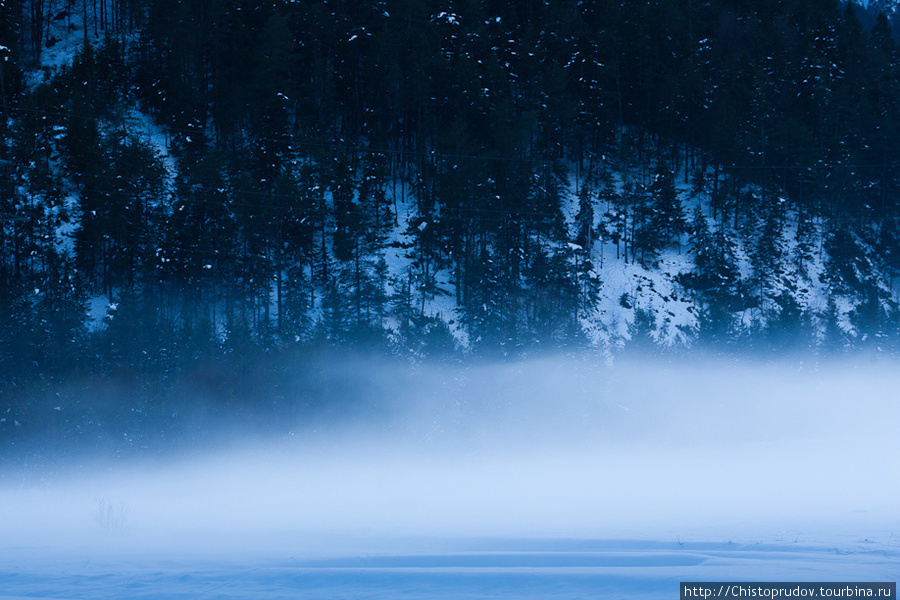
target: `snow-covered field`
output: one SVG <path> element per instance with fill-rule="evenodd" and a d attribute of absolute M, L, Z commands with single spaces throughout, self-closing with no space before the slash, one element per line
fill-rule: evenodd
<path fill-rule="evenodd" d="M 2 572 L 3 598 L 213 598 L 220 599 L 319 598 L 364 599 L 487 598 L 532 599 L 617 598 L 678 598 L 679 581 L 895 581 L 898 573 L 899 548 L 859 543 L 840 551 L 830 546 L 783 542 L 745 544 L 723 543 L 676 543 L 672 541 L 553 540 L 476 540 L 468 543 L 424 540 L 416 551 L 400 554 L 372 553 L 325 559 L 313 559 L 289 555 L 262 558 L 258 555 L 218 560 L 200 558 L 160 559 L 125 554 L 115 558 L 90 555 L 50 561 L 35 557 L 5 558 Z"/>
<path fill-rule="evenodd" d="M 479 368 L 420 368 L 393 394 L 392 406 L 332 426 L 298 430 L 293 438 L 240 444 L 185 456 L 73 467 L 64 474 L 40 474 L 20 465 L 5 470 L 0 492 L 0 598 L 569 598 L 676 598 L 680 581 L 895 581 L 900 571 L 900 409 L 897 365 L 864 363 L 785 366 L 712 362 L 619 361 L 613 368 L 584 361 L 547 360 Z"/>

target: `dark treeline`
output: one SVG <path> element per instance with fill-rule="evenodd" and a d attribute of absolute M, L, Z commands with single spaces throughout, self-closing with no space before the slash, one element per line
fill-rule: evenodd
<path fill-rule="evenodd" d="M 651 269 L 661 252 L 674 247 L 690 255 L 695 268 L 678 279 L 699 314 L 692 341 L 727 343 L 744 338 L 807 347 L 895 337 L 891 284 L 900 260 L 896 223 L 900 185 L 900 68 L 891 22 L 882 14 L 828 0 L 653 0 L 641 1 L 345 0 L 260 3 L 226 0 L 5 0 L 0 7 L 0 347 L 2 390 L 75 376 L 174 381 L 207 360 L 223 365 L 294 348 L 360 345 L 401 354 L 453 356 L 463 338 L 472 352 L 508 354 L 589 344 L 583 329 L 607 270 L 635 261 Z M 836 298 L 826 307 L 801 306 L 793 295 L 815 250 L 815 235 L 824 236 L 828 282 Z M 72 62 L 41 76 L 40 57 L 69 44 Z M 736 239 L 747 243 L 754 274 L 741 276 L 734 250 Z M 840 298 L 853 298 L 852 336 L 837 323 Z M 688 184 L 700 205 L 685 211 L 675 186 Z M 800 255 L 783 257 L 785 230 L 793 231 Z M 760 318 L 742 331 L 738 313 L 752 308 Z M 615 250 L 598 264 L 596 245 Z M 654 315 L 636 314 L 637 331 Z M 404 267 L 388 264 L 399 248 Z"/>

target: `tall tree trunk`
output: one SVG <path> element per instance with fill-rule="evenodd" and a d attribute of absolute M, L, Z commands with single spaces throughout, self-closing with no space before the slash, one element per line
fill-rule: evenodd
<path fill-rule="evenodd" d="M 82 4 L 83 14 L 83 27 L 84 43 L 85 47 L 89 44 L 88 21 L 87 4 L 87 0 L 83 0 Z"/>

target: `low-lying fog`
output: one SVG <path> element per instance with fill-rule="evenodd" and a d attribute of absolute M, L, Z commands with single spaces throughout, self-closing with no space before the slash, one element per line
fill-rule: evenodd
<path fill-rule="evenodd" d="M 11 469 L 0 487 L 0 546 L 51 549 L 91 546 L 177 552 L 215 552 L 291 546 L 295 552 L 326 552 L 326 540 L 521 537 L 747 540 L 820 536 L 832 531 L 864 537 L 900 533 L 900 375 L 897 364 L 837 364 L 802 367 L 707 361 L 619 361 L 613 366 L 583 360 L 549 359 L 478 367 L 396 366 L 362 360 L 333 366 L 334 381 L 353 380 L 357 401 L 310 426 L 298 421 L 292 435 L 266 441 L 235 443 L 179 459 L 140 458 L 43 478 Z"/>

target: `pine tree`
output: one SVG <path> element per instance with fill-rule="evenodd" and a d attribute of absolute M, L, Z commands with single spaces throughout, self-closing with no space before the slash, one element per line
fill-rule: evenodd
<path fill-rule="evenodd" d="M 765 217 L 763 230 L 759 237 L 755 248 L 751 255 L 751 261 L 754 271 L 754 278 L 756 282 L 756 292 L 760 308 L 765 318 L 772 310 L 771 302 L 781 293 L 780 287 L 784 273 L 782 264 L 783 256 L 783 232 L 779 217 L 773 209 Z"/>
<path fill-rule="evenodd" d="M 594 240 L 594 204 L 590 188 L 584 184 L 579 191 L 578 197 L 579 201 L 579 209 L 575 218 L 576 226 L 576 232 L 575 243 L 585 249 L 589 254 L 592 249 Z"/>
<path fill-rule="evenodd" d="M 166 224 L 160 253 L 157 258 L 163 281 L 171 287 L 175 301 L 181 305 L 179 312 L 186 331 L 191 331 L 194 325 L 208 322 L 215 327 L 224 308 L 224 320 L 230 325 L 232 313 L 225 282 L 238 287 L 242 293 L 241 312 L 245 318 L 256 323 L 259 317 L 255 309 L 248 316 L 245 308 L 252 307 L 260 286 L 267 288 L 268 280 L 265 276 L 265 257 L 246 245 L 240 249 L 235 228 L 237 224 L 232 209 L 232 202 L 221 172 L 221 164 L 214 155 L 202 156 L 196 164 L 184 164 L 176 182 L 175 196 L 172 200 L 172 212 Z M 231 271 L 235 264 L 239 265 L 239 272 Z"/>
<path fill-rule="evenodd" d="M 720 226 L 716 234 L 712 234 L 706 217 L 698 205 L 694 211 L 691 224 L 690 253 L 694 261 L 694 268 L 692 272 L 682 277 L 683 285 L 693 291 L 700 307 L 698 318 L 698 338 L 705 343 L 721 343 L 729 339 L 734 333 L 735 319 L 733 312 L 743 307 L 741 284 L 734 251 L 734 244 L 729 234 Z"/>
<path fill-rule="evenodd" d="M 653 183 L 649 189 L 652 209 L 651 228 L 658 232 L 658 244 L 660 248 L 669 246 L 676 242 L 681 234 L 686 233 L 687 226 L 682 205 L 675 188 L 674 175 L 663 162 L 658 164 Z"/>

